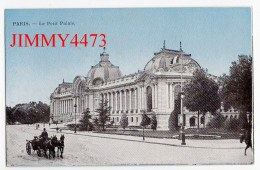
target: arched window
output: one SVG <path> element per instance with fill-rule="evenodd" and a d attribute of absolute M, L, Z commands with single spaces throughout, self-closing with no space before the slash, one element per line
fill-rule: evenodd
<path fill-rule="evenodd" d="M 190 125 L 191 127 L 195 126 L 195 118 L 194 117 L 190 118 L 189 122 L 190 120 Z"/>
<path fill-rule="evenodd" d="M 149 85 L 147 88 L 147 111 L 150 112 L 152 111 L 152 99 L 153 101 L 152 96 L 152 89 Z"/>
<path fill-rule="evenodd" d="M 205 118 L 206 117 L 202 116 L 200 121 L 202 125 L 203 124 L 205 123 Z"/>
<path fill-rule="evenodd" d="M 171 59 L 170 64 L 173 64 L 174 60 L 175 59 Z"/>
<path fill-rule="evenodd" d="M 181 86 L 180 85 L 176 85 L 174 89 L 174 100 L 177 100 L 178 98 L 178 96 L 181 91 Z"/>
<path fill-rule="evenodd" d="M 99 85 L 104 83 L 102 82 L 104 82 L 102 78 L 97 78 L 95 79 L 94 79 L 92 84 L 95 85 Z"/>

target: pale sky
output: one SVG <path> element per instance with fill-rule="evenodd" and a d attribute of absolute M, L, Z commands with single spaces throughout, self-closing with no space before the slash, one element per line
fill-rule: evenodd
<path fill-rule="evenodd" d="M 251 30 L 252 32 L 251 12 L 251 8 L 154 8 L 150 9 L 146 8 L 139 8 L 135 9 L 59 9 L 15 10 L 5 10 L 6 65 L 6 106 L 13 106 L 19 103 L 25 103 L 32 101 L 49 103 L 49 99 L 50 95 L 53 91 L 64 78 L 66 82 L 72 82 L 77 75 L 86 76 L 91 66 L 97 64 L 100 59 L 100 54 L 103 50 L 98 45 L 98 38 L 95 47 L 91 46 L 93 41 L 89 38 L 89 43 L 87 47 L 80 45 L 78 47 L 68 46 L 64 48 L 58 47 L 53 48 L 51 47 L 37 48 L 33 47 L 9 47 L 12 42 L 12 34 L 28 34 L 33 37 L 36 33 L 48 36 L 52 34 L 78 34 L 80 38 L 85 34 L 105 34 L 107 43 L 106 46 L 106 51 L 110 56 L 110 60 L 113 64 L 118 66 L 124 75 L 136 72 L 138 69 L 143 70 L 147 62 L 153 57 L 153 53 L 160 51 L 163 45 L 163 41 L 166 40 L 166 48 L 178 50 L 180 41 L 182 41 L 182 49 L 200 64 L 201 67 L 207 68 L 209 73 L 218 76 L 224 73 L 228 73 L 231 62 L 237 60 L 239 54 L 251 55 Z M 26 21 L 30 23 L 35 23 L 51 21 L 72 21 L 76 24 L 73 26 L 41 26 L 32 24 L 29 26 L 13 26 L 13 22 L 19 22 Z"/>

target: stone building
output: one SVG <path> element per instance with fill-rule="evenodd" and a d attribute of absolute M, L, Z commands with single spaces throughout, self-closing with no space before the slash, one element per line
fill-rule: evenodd
<path fill-rule="evenodd" d="M 160 52 L 154 53 L 154 57 L 152 57 L 145 66 L 143 71 L 139 71 L 133 74 L 123 76 L 118 66 L 114 66 L 109 60 L 109 54 L 104 51 L 100 56 L 100 61 L 97 65 L 92 66 L 86 77 L 84 76 L 79 76 L 75 77 L 72 83 L 64 82 L 57 87 L 51 95 L 50 102 L 50 108 L 52 117 L 51 121 L 66 122 L 77 121 L 81 118 L 83 112 L 88 108 L 93 116 L 95 116 L 101 99 L 106 99 L 111 107 L 110 120 L 115 122 L 117 126 L 123 113 L 127 114 L 129 126 L 139 126 L 141 121 L 143 111 L 146 111 L 148 115 L 156 114 L 159 129 L 168 129 L 168 123 L 170 114 L 174 109 L 174 102 L 181 89 L 181 75 L 184 83 L 191 79 L 195 70 L 200 69 L 200 65 L 195 60 L 191 58 L 191 54 L 184 53 L 182 49 L 176 50 L 166 49 L 164 45 Z M 187 128 L 197 126 L 197 114 L 190 112 L 184 108 L 184 112 L 186 116 L 185 120 Z M 202 121 L 209 121 L 210 116 L 208 113 L 205 117 L 201 117 Z"/>

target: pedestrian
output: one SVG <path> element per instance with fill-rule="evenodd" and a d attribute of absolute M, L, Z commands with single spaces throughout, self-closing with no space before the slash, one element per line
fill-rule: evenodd
<path fill-rule="evenodd" d="M 57 126 L 56 128 L 57 134 L 59 129 Z"/>

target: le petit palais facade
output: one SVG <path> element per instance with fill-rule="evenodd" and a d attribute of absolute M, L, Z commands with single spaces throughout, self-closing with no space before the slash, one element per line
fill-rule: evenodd
<path fill-rule="evenodd" d="M 76 76 L 72 83 L 64 82 L 57 87 L 51 95 L 50 100 L 50 107 L 51 121 L 56 121 L 66 123 L 80 120 L 83 115 L 82 113 L 88 108 L 93 118 L 97 115 L 96 109 L 97 109 L 102 98 L 108 101 L 108 105 L 111 107 L 110 116 L 110 121 L 114 120 L 114 124 L 119 125 L 122 114 L 126 114 L 128 118 L 129 126 L 139 126 L 141 122 L 143 111 L 145 111 L 149 115 L 155 114 L 157 119 L 159 129 L 168 129 L 168 123 L 171 112 L 174 110 L 174 102 L 181 90 L 181 70 L 182 71 L 183 83 L 188 81 L 192 78 L 194 70 L 202 68 L 195 60 L 191 58 L 191 54 L 185 54 L 180 47 L 180 50 L 176 50 L 166 49 L 164 45 L 160 52 L 154 53 L 154 57 L 146 64 L 143 71 L 138 71 L 138 73 L 123 76 L 118 66 L 114 66 L 109 60 L 109 54 L 104 51 L 100 56 L 100 61 L 97 65 L 92 66 L 86 77 L 84 76 Z M 197 127 L 197 121 L 198 117 L 196 112 L 190 112 L 184 107 L 185 119 L 185 124 L 186 128 Z M 206 114 L 205 117 L 200 117 L 201 128 L 204 122 L 208 122 L 211 117 L 211 114 Z M 238 115 L 232 109 L 230 111 L 224 114 L 228 117 Z"/>

